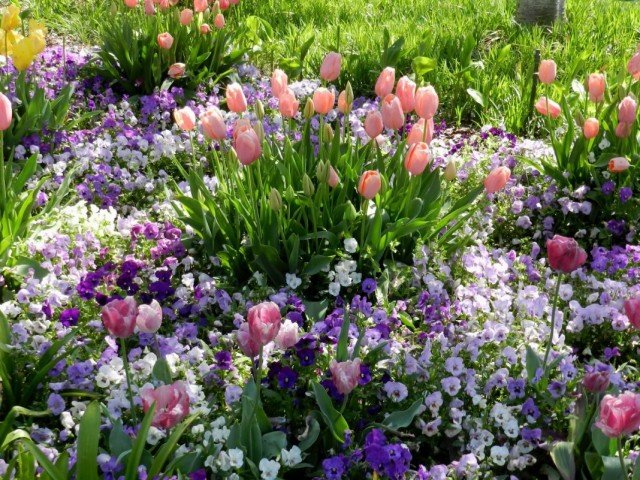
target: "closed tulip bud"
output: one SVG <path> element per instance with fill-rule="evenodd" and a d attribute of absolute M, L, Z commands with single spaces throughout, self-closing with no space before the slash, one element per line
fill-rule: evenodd
<path fill-rule="evenodd" d="M 344 90 L 339 94 L 337 103 L 338 105 L 338 110 L 342 113 L 347 115 L 350 111 L 350 106 L 346 101 L 346 93 Z"/>
<path fill-rule="evenodd" d="M 595 393 L 600 393 L 604 392 L 608 389 L 610 382 L 610 372 L 607 370 L 595 370 L 590 372 L 585 373 L 583 380 L 583 384 L 585 388 L 588 392 Z"/>
<path fill-rule="evenodd" d="M 631 124 L 635 122 L 637 111 L 637 102 L 630 96 L 626 96 L 620 103 L 618 109 L 618 118 L 620 122 Z"/>
<path fill-rule="evenodd" d="M 209 24 L 203 23 L 200 27 L 200 33 L 204 35 L 208 34 L 211 32 L 211 28 Z"/>
<path fill-rule="evenodd" d="M 627 65 L 627 69 L 630 75 L 636 80 L 640 79 L 640 49 L 632 56 Z"/>
<path fill-rule="evenodd" d="M 504 166 L 500 166 L 491 171 L 484 181 L 484 186 L 487 193 L 491 194 L 495 193 L 504 188 L 506 184 L 510 178 L 511 172 L 509 168 Z"/>
<path fill-rule="evenodd" d="M 374 170 L 368 170 L 363 173 L 359 181 L 358 190 L 359 194 L 366 199 L 370 200 L 374 198 L 380 190 L 382 185 L 381 177 L 378 171 Z"/>
<path fill-rule="evenodd" d="M 382 133 L 384 127 L 382 115 L 379 111 L 375 110 L 376 111 L 369 111 L 365 119 L 364 126 L 366 132 L 369 137 L 373 139 Z"/>
<path fill-rule="evenodd" d="M 448 181 L 452 182 L 452 181 L 456 180 L 457 176 L 457 168 L 455 160 L 451 159 L 447 164 L 444 171 L 444 178 Z"/>
<path fill-rule="evenodd" d="M 429 146 L 423 142 L 419 142 L 411 145 L 405 157 L 404 164 L 406 170 L 413 176 L 417 176 L 423 173 L 430 161 L 429 154 Z"/>
<path fill-rule="evenodd" d="M 321 182 L 326 182 L 328 178 L 329 173 L 328 164 L 326 164 L 321 160 L 318 164 L 316 168 L 316 176 L 318 181 Z"/>
<path fill-rule="evenodd" d="M 264 142 L 265 138 L 265 134 L 264 129 L 262 122 L 257 122 L 253 128 L 261 143 Z"/>
<path fill-rule="evenodd" d="M 269 199 L 269 205 L 272 210 L 276 212 L 277 212 L 281 209 L 283 205 L 282 198 L 278 190 L 274 188 L 272 188 L 270 192 Z"/>
<path fill-rule="evenodd" d="M 427 119 L 433 118 L 439 106 L 439 98 L 435 89 L 431 86 L 417 88 L 415 96 L 415 110 L 419 117 Z"/>
<path fill-rule="evenodd" d="M 288 77 L 285 72 L 279 69 L 275 69 L 271 77 L 271 88 L 272 94 L 274 98 L 279 98 L 281 94 L 287 91 L 288 85 Z"/>
<path fill-rule="evenodd" d="M 555 270 L 565 273 L 571 273 L 583 265 L 587 259 L 587 254 L 585 250 L 581 248 L 574 238 L 566 237 L 559 235 L 555 235 L 552 239 L 548 239 L 546 243 L 547 251 L 547 255 L 550 267 Z"/>
<path fill-rule="evenodd" d="M 415 107 L 415 101 L 416 83 L 411 80 L 406 76 L 403 76 L 398 82 L 396 88 L 396 95 L 400 100 L 404 113 L 408 113 L 412 111 Z"/>
<path fill-rule="evenodd" d="M 195 115 L 193 111 L 190 107 L 185 107 L 183 108 L 174 110 L 174 117 L 175 121 L 179 128 L 185 131 L 190 131 L 194 129 L 196 124 L 196 119 Z"/>
<path fill-rule="evenodd" d="M 353 103 L 354 99 L 354 94 L 352 86 L 349 80 L 345 88 L 346 98 L 346 102 L 350 107 Z"/>
<path fill-rule="evenodd" d="M 324 140 L 330 142 L 333 140 L 334 136 L 334 132 L 333 130 L 329 124 L 325 124 L 323 130 L 323 136 Z"/>
<path fill-rule="evenodd" d="M 173 38 L 168 32 L 163 32 L 165 33 L 162 33 L 157 36 L 157 40 L 158 46 L 162 49 L 168 50 L 172 47 L 174 39 Z"/>
<path fill-rule="evenodd" d="M 336 360 L 332 359 L 329 366 L 333 383 L 340 394 L 347 395 L 357 386 L 359 381 L 361 372 L 360 371 L 361 360 L 357 358 L 354 360 L 350 360 L 342 362 L 337 362 Z"/>
<path fill-rule="evenodd" d="M 407 145 L 411 145 L 415 143 L 424 141 L 428 144 L 432 142 L 434 126 L 433 118 L 426 119 L 422 118 L 412 126 L 410 131 L 407 137 Z M 424 128 L 426 123 L 426 135 L 425 133 Z"/>
<path fill-rule="evenodd" d="M 561 108 L 559 104 L 543 96 L 536 102 L 535 107 L 538 112 L 543 115 L 548 116 L 554 119 L 558 117 L 561 113 Z"/>
<path fill-rule="evenodd" d="M 625 171 L 629 169 L 630 165 L 629 161 L 624 157 L 615 157 L 610 160 L 608 164 L 608 168 L 609 172 L 614 173 L 620 173 Z"/>
<path fill-rule="evenodd" d="M 305 105 L 303 113 L 305 118 L 305 119 L 309 120 L 314 116 L 315 112 L 314 108 L 314 104 L 311 98 L 308 98 Z"/>
<path fill-rule="evenodd" d="M 139 330 L 144 333 L 155 333 L 161 326 L 163 314 L 162 309 L 158 301 L 154 299 L 149 305 L 143 304 L 138 307 L 138 313 L 136 319 L 136 324 Z"/>
<path fill-rule="evenodd" d="M 125 5 L 129 8 L 135 8 L 137 5 L 137 0 L 124 0 Z"/>
<path fill-rule="evenodd" d="M 590 101 L 597 103 L 602 102 L 604 98 L 604 94 L 606 89 L 606 84 L 605 75 L 598 73 L 593 73 L 588 76 L 587 84 L 588 88 L 589 96 Z"/>
<path fill-rule="evenodd" d="M 219 6 L 222 11 L 223 11 L 227 10 L 230 6 L 230 1 L 228 0 L 219 0 Z"/>
<path fill-rule="evenodd" d="M 394 94 L 389 94 L 383 98 L 381 106 L 381 111 L 384 127 L 393 130 L 399 130 L 404 124 L 404 114 L 400 100 Z"/>
<path fill-rule="evenodd" d="M 314 192 L 315 192 L 315 188 L 312 181 L 310 177 L 305 173 L 302 180 L 303 191 L 305 195 L 309 197 L 313 196 Z"/>
<path fill-rule="evenodd" d="M 221 10 L 219 1 L 216 1 L 211 8 L 211 11 L 213 15 L 216 15 L 221 12 Z"/>
<path fill-rule="evenodd" d="M 222 140 L 226 138 L 227 134 L 227 129 L 221 112 L 217 108 L 213 107 L 212 108 L 204 112 L 200 116 L 200 121 L 204 135 L 208 138 L 214 140 Z"/>
<path fill-rule="evenodd" d="M 348 201 L 345 208 L 344 216 L 344 220 L 347 222 L 354 222 L 357 217 L 357 211 L 355 207 L 352 202 Z"/>
<path fill-rule="evenodd" d="M 265 115 L 265 111 L 263 103 L 259 100 L 257 100 L 255 106 L 255 110 L 257 118 L 261 121 L 263 120 Z"/>
<path fill-rule="evenodd" d="M 155 13 L 155 5 L 153 1 L 154 0 L 144 0 L 144 6 L 145 14 L 149 16 L 154 15 Z"/>
<path fill-rule="evenodd" d="M 393 90 L 395 82 L 395 69 L 391 67 L 386 67 L 380 74 L 376 82 L 375 88 L 375 92 L 378 97 L 383 98 L 390 94 Z"/>
<path fill-rule="evenodd" d="M 556 77 L 556 73 L 557 69 L 556 63 L 552 60 L 544 60 L 540 62 L 539 68 L 538 75 L 540 82 L 545 84 L 549 84 L 553 83 Z"/>
<path fill-rule="evenodd" d="M 313 106 L 315 111 L 321 115 L 325 115 L 334 108 L 335 101 L 335 96 L 334 92 L 330 90 L 323 87 L 319 87 L 313 94 Z"/>
<path fill-rule="evenodd" d="M 299 103 L 295 96 L 294 92 L 288 87 L 279 97 L 279 110 L 282 116 L 288 118 L 292 118 L 298 113 Z"/>
<path fill-rule="evenodd" d="M 170 77 L 174 79 L 178 79 L 184 76 L 186 68 L 186 65 L 183 63 L 173 63 L 169 68 L 168 73 L 169 77 Z"/>
<path fill-rule="evenodd" d="M 265 345 L 274 340 L 278 333 L 282 323 L 282 319 L 279 307 L 274 302 L 264 302 L 250 308 L 247 315 L 248 331 L 253 341 L 258 345 Z"/>
<path fill-rule="evenodd" d="M 592 117 L 585 120 L 583 127 L 583 133 L 586 139 L 593 139 L 598 135 L 599 131 L 599 121 L 595 118 Z"/>
<path fill-rule="evenodd" d="M 247 166 L 253 163 L 260 157 L 262 150 L 261 142 L 255 130 L 251 129 L 244 131 L 237 136 L 234 142 L 234 149 L 238 159 L 242 165 Z"/>
<path fill-rule="evenodd" d="M 220 29 L 224 28 L 225 24 L 225 18 L 223 14 L 218 12 L 215 16 L 214 22 L 214 26 L 218 29 Z"/>
<path fill-rule="evenodd" d="M 324 80 L 329 82 L 333 81 L 337 79 L 340 73 L 341 67 L 341 60 L 342 58 L 340 54 L 335 52 L 329 52 L 325 57 L 321 66 L 320 71 L 320 77 Z"/>
<path fill-rule="evenodd" d="M 242 89 L 242 86 L 237 83 L 233 83 L 228 85 L 226 91 L 226 96 L 227 106 L 232 112 L 237 113 L 243 113 L 247 108 L 247 103 L 246 98 Z"/>
<path fill-rule="evenodd" d="M 626 138 L 630 136 L 632 129 L 632 124 L 627 123 L 623 122 L 619 122 L 617 126 L 616 125 L 615 133 L 616 137 L 621 138 Z"/>
<path fill-rule="evenodd" d="M 0 93 L 0 131 L 4 131 L 8 129 L 12 122 L 12 105 L 9 99 L 2 93 Z M 4 168 L 1 165 L 0 168 Z"/>
<path fill-rule="evenodd" d="M 187 26 L 188 25 L 192 22 L 194 14 L 193 15 L 193 10 L 186 8 L 187 9 L 183 9 L 180 13 L 180 22 L 183 26 Z"/>
<path fill-rule="evenodd" d="M 332 188 L 335 188 L 340 182 L 339 176 L 335 170 L 332 166 L 329 166 L 329 175 L 327 181 L 328 185 Z"/>
<path fill-rule="evenodd" d="M 207 0 L 194 0 L 194 11 L 198 13 L 203 12 L 205 11 L 208 5 L 208 4 Z"/>

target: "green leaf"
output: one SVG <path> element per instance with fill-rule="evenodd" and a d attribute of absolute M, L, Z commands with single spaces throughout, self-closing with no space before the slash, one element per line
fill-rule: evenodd
<path fill-rule="evenodd" d="M 118 457 L 127 451 L 131 450 L 132 446 L 132 440 L 130 436 L 125 433 L 121 423 L 119 422 L 114 422 L 112 429 L 109 436 L 109 451 L 113 456 Z"/>
<path fill-rule="evenodd" d="M 558 442 L 553 447 L 550 453 L 555 465 L 562 476 L 563 480 L 575 480 L 576 470 L 573 452 L 574 444 L 569 442 Z"/>
<path fill-rule="evenodd" d="M 316 322 L 323 320 L 325 315 L 328 308 L 328 301 L 326 298 L 325 300 L 313 302 L 314 301 L 308 301 L 302 300 L 305 307 L 305 315 L 311 320 L 315 323 Z"/>
<path fill-rule="evenodd" d="M 607 437 L 594 423 L 591 428 L 591 432 L 592 442 L 596 450 L 602 457 L 615 455 L 616 451 L 616 440 Z"/>
<path fill-rule="evenodd" d="M 324 255 L 313 255 L 309 260 L 305 266 L 302 273 L 310 276 L 316 274 L 320 272 L 328 266 L 329 266 L 331 262 L 333 257 L 328 256 Z"/>
<path fill-rule="evenodd" d="M 404 410 L 393 412 L 382 421 L 382 424 L 393 429 L 405 428 L 411 424 L 416 416 L 420 413 L 423 403 L 422 399 L 419 399 L 408 408 Z"/>
<path fill-rule="evenodd" d="M 626 472 L 622 470 L 620 463 L 619 457 L 611 456 L 603 456 L 602 459 L 604 467 L 603 474 L 601 480 L 618 480 L 628 478 Z"/>
<path fill-rule="evenodd" d="M 467 92 L 476 103 L 483 107 L 485 106 L 484 97 L 481 92 L 471 88 L 467 88 Z"/>
<path fill-rule="evenodd" d="M 528 345 L 526 345 L 526 367 L 528 380 L 531 381 L 535 376 L 538 369 L 542 368 L 542 363 L 537 353 Z"/>
<path fill-rule="evenodd" d="M 280 431 L 274 431 L 267 433 L 262 436 L 262 452 L 263 458 L 270 458 L 275 457 L 280 454 L 282 449 L 286 448 L 287 444 L 287 439 L 285 433 Z"/>
<path fill-rule="evenodd" d="M 298 437 L 299 442 L 298 445 L 301 450 L 305 451 L 313 445 L 317 439 L 320 433 L 320 426 L 317 420 L 314 417 L 310 416 L 306 418 L 306 430 L 302 435 Z"/>
<path fill-rule="evenodd" d="M 81 419 L 80 424 L 78 438 L 78 442 L 76 474 L 77 478 L 92 480 L 98 480 L 98 470 L 97 459 L 100 434 L 100 425 L 101 421 L 100 406 L 97 401 L 93 401 L 87 407 Z"/>
<path fill-rule="evenodd" d="M 437 67 L 437 61 L 434 59 L 422 56 L 417 56 L 412 61 L 412 69 L 417 76 L 422 77 L 427 73 L 433 70 Z"/>
<path fill-rule="evenodd" d="M 182 422 L 176 427 L 174 429 L 168 439 L 165 440 L 161 447 L 155 455 L 148 474 L 148 478 L 154 478 L 162 472 L 162 468 L 176 448 L 179 440 L 181 438 L 185 431 L 198 416 L 197 414 L 191 416 Z"/>
<path fill-rule="evenodd" d="M 154 378 L 162 382 L 166 385 L 172 384 L 172 379 L 171 374 L 168 363 L 164 357 L 157 360 L 153 368 L 152 374 Z"/>
<path fill-rule="evenodd" d="M 33 441 L 24 439 L 22 443 L 33 456 L 37 462 L 44 470 L 49 476 L 53 480 L 67 480 L 67 475 L 60 473 L 57 468 L 44 454 L 39 447 L 34 444 Z"/>
<path fill-rule="evenodd" d="M 348 424 L 340 412 L 334 408 L 332 402 L 325 389 L 318 382 L 312 382 L 312 386 L 315 398 L 321 412 L 322 416 L 334 437 L 339 442 L 343 443 L 345 438 L 345 433 L 349 428 Z"/>
<path fill-rule="evenodd" d="M 349 316 L 348 309 L 345 308 L 345 310 L 339 336 L 336 352 L 336 359 L 339 363 L 348 360 L 349 330 L 351 325 Z"/>
<path fill-rule="evenodd" d="M 125 480 L 138 480 L 138 475 L 137 471 L 143 454 L 148 434 L 153 418 L 156 407 L 155 401 L 145 415 L 143 419 L 138 433 L 133 443 L 133 447 L 131 452 L 127 458 L 125 474 Z"/>

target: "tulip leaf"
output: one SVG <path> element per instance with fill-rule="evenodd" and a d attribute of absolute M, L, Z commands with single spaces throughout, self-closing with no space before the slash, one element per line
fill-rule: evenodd
<path fill-rule="evenodd" d="M 613 456 L 603 456 L 602 459 L 604 467 L 603 476 L 602 474 L 601 480 L 618 480 L 627 477 L 626 472 L 624 472 L 620 463 L 619 457 Z"/>
<path fill-rule="evenodd" d="M 185 420 L 173 430 L 169 438 L 164 442 L 162 446 L 154 456 L 148 475 L 149 478 L 154 478 L 162 472 L 162 468 L 166 462 L 176 449 L 178 441 L 181 438 L 185 431 L 198 416 L 197 414 L 196 414 L 189 417 Z"/>
<path fill-rule="evenodd" d="M 570 442 L 558 442 L 552 447 L 550 454 L 556 467 L 564 480 L 575 480 L 576 470 L 573 449 L 574 445 Z"/>
<path fill-rule="evenodd" d="M 311 447 L 315 442 L 319 436 L 320 432 L 320 426 L 318 421 L 312 416 L 308 416 L 306 420 L 306 430 L 302 435 L 298 437 L 299 442 L 298 445 L 301 450 L 305 451 Z"/>
<path fill-rule="evenodd" d="M 536 375 L 538 369 L 542 368 L 542 363 L 538 355 L 532 348 L 530 345 L 526 345 L 526 363 L 527 377 L 530 382 Z"/>
<path fill-rule="evenodd" d="M 262 454 L 264 458 L 270 458 L 275 457 L 280 454 L 282 449 L 286 448 L 287 444 L 286 434 L 281 431 L 273 431 L 262 435 Z"/>
<path fill-rule="evenodd" d="M 79 428 L 76 473 L 77 478 L 89 480 L 98 480 L 98 468 L 97 459 L 100 436 L 100 425 L 101 421 L 100 406 L 97 401 L 92 401 L 87 407 L 81 419 Z"/>
<path fill-rule="evenodd" d="M 434 70 L 437 66 L 437 61 L 434 59 L 422 56 L 418 56 L 413 59 L 412 64 L 412 69 L 417 76 L 422 77 L 427 73 Z"/>
<path fill-rule="evenodd" d="M 155 401 L 146 413 L 141 423 L 141 425 L 133 445 L 131 452 L 127 457 L 125 475 L 125 480 L 137 480 L 138 476 L 138 467 L 142 458 L 149 430 L 153 419 L 156 406 Z"/>
<path fill-rule="evenodd" d="M 485 105 L 484 97 L 481 92 L 471 88 L 467 88 L 467 92 L 475 102 L 479 104 L 480 106 L 484 107 Z"/>
<path fill-rule="evenodd" d="M 152 374 L 155 379 L 162 382 L 166 385 L 172 384 L 172 378 L 170 370 L 168 363 L 164 357 L 157 360 L 153 368 Z"/>
<path fill-rule="evenodd" d="M 344 443 L 345 434 L 349 427 L 346 421 L 340 412 L 335 409 L 329 396 L 323 386 L 316 382 L 312 382 L 312 386 L 315 398 L 321 412 L 322 416 L 334 437 L 339 442 Z"/>
<path fill-rule="evenodd" d="M 420 413 L 423 403 L 422 399 L 419 399 L 408 408 L 401 411 L 396 411 L 392 413 L 383 420 L 381 424 L 393 429 L 405 428 L 411 424 L 416 416 Z"/>

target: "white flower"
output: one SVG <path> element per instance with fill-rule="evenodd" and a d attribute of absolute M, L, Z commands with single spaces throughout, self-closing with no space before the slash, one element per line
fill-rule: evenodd
<path fill-rule="evenodd" d="M 147 442 L 151 445 L 156 445 L 160 440 L 166 436 L 165 432 L 153 426 L 149 429 L 147 437 Z"/>
<path fill-rule="evenodd" d="M 75 423 L 72 417 L 70 412 L 66 411 L 64 411 L 60 416 L 61 424 L 67 429 L 72 430 L 75 425 Z"/>
<path fill-rule="evenodd" d="M 301 285 L 302 281 L 301 279 L 294 274 L 287 273 L 286 276 L 286 282 L 290 289 L 294 290 Z"/>
<path fill-rule="evenodd" d="M 501 466 L 505 464 L 509 456 L 509 451 L 507 447 L 501 446 L 493 446 L 490 452 L 491 458 L 494 464 Z"/>
<path fill-rule="evenodd" d="M 217 463 L 220 469 L 221 470 L 226 472 L 226 471 L 230 470 L 231 466 L 230 462 L 230 458 L 227 452 L 223 451 L 222 450 L 218 456 Z"/>
<path fill-rule="evenodd" d="M 603 137 L 601 141 L 598 146 L 599 146 L 600 149 L 603 150 L 609 147 L 612 144 L 605 138 L 607 137 Z"/>
<path fill-rule="evenodd" d="M 233 449 L 229 449 L 228 454 L 229 454 L 230 462 L 231 467 L 236 468 L 241 468 L 244 462 L 243 453 L 242 449 L 234 448 Z"/>
<path fill-rule="evenodd" d="M 356 252 L 358 247 L 358 243 L 356 239 L 354 238 L 348 238 L 344 240 L 344 247 L 346 252 L 350 253 L 354 253 Z"/>
<path fill-rule="evenodd" d="M 337 296 L 339 294 L 340 290 L 340 283 L 336 282 L 331 282 L 328 287 L 328 291 L 330 295 L 335 296 Z"/>
<path fill-rule="evenodd" d="M 297 446 L 293 446 L 288 452 L 285 448 L 281 450 L 281 460 L 284 466 L 292 467 L 302 462 L 301 449 Z"/>
<path fill-rule="evenodd" d="M 259 461 L 259 468 L 261 472 L 261 478 L 264 480 L 275 480 L 278 474 L 280 468 L 280 464 L 278 462 L 264 458 Z"/>

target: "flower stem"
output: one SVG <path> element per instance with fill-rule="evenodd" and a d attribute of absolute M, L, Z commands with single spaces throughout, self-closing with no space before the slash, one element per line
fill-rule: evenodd
<path fill-rule="evenodd" d="M 256 384 L 257 394 L 258 401 L 260 401 L 261 379 L 261 373 L 263 358 L 263 347 L 261 344 L 259 351 L 258 361 L 254 371 L 254 380 Z"/>
<path fill-rule="evenodd" d="M 563 274 L 558 274 L 555 287 L 550 325 L 549 341 L 546 349 L 545 354 L 543 361 L 543 373 L 546 374 L 547 364 L 550 354 L 551 348 L 553 341 L 555 326 L 555 319 L 559 294 L 559 290 Z"/>
<path fill-rule="evenodd" d="M 626 467 L 624 459 L 624 455 L 622 447 L 623 440 L 621 436 L 617 438 L 617 446 L 618 454 L 622 471 L 623 476 L 627 477 L 626 476 Z"/>
<path fill-rule="evenodd" d="M 136 412 L 133 393 L 132 388 L 132 383 L 130 370 L 130 366 L 128 360 L 126 346 L 124 338 L 120 338 L 120 344 L 122 352 L 123 364 L 126 376 L 128 397 L 129 399 L 132 416 L 136 425 L 138 424 L 138 418 Z"/>

